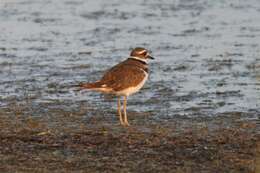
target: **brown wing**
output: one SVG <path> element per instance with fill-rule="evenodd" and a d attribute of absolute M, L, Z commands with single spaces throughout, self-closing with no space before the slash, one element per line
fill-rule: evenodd
<path fill-rule="evenodd" d="M 142 69 L 137 66 L 131 65 L 133 64 L 128 64 L 124 62 L 123 62 L 108 70 L 106 73 L 102 78 L 100 81 L 102 83 L 109 87 L 113 88 L 114 91 L 118 91 L 134 86 L 138 85 L 141 81 L 142 82 L 145 77 L 145 73 Z"/>

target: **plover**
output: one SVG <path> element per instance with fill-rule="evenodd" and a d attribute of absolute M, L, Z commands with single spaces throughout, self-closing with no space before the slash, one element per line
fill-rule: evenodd
<path fill-rule="evenodd" d="M 137 92 L 142 88 L 148 77 L 148 62 L 147 64 L 148 59 L 154 59 L 145 48 L 137 47 L 131 51 L 129 58 L 122 62 L 109 69 L 100 80 L 93 83 L 81 83 L 80 86 L 83 89 L 87 89 L 101 92 L 110 94 L 114 94 L 118 96 L 118 112 L 119 118 L 121 125 L 130 126 L 127 117 L 127 113 L 126 109 L 127 103 L 127 97 Z M 122 95 L 124 99 L 123 104 L 123 117 L 121 110 L 121 99 Z"/>

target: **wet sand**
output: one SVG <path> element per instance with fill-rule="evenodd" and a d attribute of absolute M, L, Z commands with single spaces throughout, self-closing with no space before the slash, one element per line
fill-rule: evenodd
<path fill-rule="evenodd" d="M 260 87 L 260 4 L 259 0 L 239 1 L 235 0 L 211 1 L 202 0 L 160 1 L 101 1 L 63 0 L 55 1 L 14 0 L 0 2 L 0 172 L 208 172 L 260 172 L 259 145 Z M 150 63 L 150 77 L 143 90 L 129 98 L 128 109 L 131 127 L 125 128 L 119 126 L 116 114 L 116 98 L 91 92 L 77 92 L 70 86 L 83 81 L 93 81 L 99 79 L 106 69 L 127 58 L 131 47 L 142 46 L 151 50 L 156 60 Z"/>
<path fill-rule="evenodd" d="M 86 102 L 78 103 L 79 108 L 65 112 L 59 104 L 50 103 L 43 105 L 48 110 L 42 115 L 36 116 L 29 113 L 31 107 L 28 103 L 24 105 L 19 105 L 13 104 L 12 109 L 8 110 L 2 110 L 0 113 L 0 172 L 7 172 L 108 172 L 203 172 L 207 173 L 216 172 L 255 172 L 259 171 L 260 137 L 259 121 L 244 119 L 250 116 L 235 112 L 224 115 L 220 115 L 214 118 L 208 117 L 188 118 L 178 117 L 167 119 L 151 119 L 151 115 L 142 113 L 129 112 L 130 121 L 133 125 L 129 127 L 123 127 L 119 124 L 118 117 L 115 116 L 116 109 L 108 117 L 106 109 L 102 115 L 98 110 L 93 117 L 86 118 L 87 107 Z"/>
<path fill-rule="evenodd" d="M 148 122 L 126 128 L 119 125 L 107 123 L 107 120 L 93 120 L 88 124 L 82 123 L 75 127 L 71 126 L 71 123 L 79 121 L 83 116 L 74 114 L 58 118 L 57 116 L 54 121 L 63 125 L 51 127 L 46 120 L 39 118 L 27 116 L 26 119 L 16 116 L 10 120 L 9 116 L 0 115 L 0 150 L 1 161 L 0 171 L 5 172 L 110 172 L 200 172 L 259 172 L 260 134 L 256 132 L 256 123 L 249 121 L 238 121 L 237 118 L 223 118 L 203 120 L 199 119 L 193 121 L 189 120 L 158 122 Z"/>

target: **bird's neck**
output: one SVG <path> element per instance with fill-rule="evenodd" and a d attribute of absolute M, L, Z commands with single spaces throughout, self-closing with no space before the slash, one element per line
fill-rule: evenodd
<path fill-rule="evenodd" d="M 148 64 L 146 59 L 141 58 L 133 56 L 130 56 L 129 59 L 137 60 L 137 61 L 141 62 L 141 63 L 146 65 L 147 64 Z"/>

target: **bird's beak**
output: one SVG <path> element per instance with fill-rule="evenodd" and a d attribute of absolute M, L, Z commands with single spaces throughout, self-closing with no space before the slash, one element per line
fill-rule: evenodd
<path fill-rule="evenodd" d="M 150 55 L 148 55 L 147 58 L 150 59 L 156 59 Z"/>

